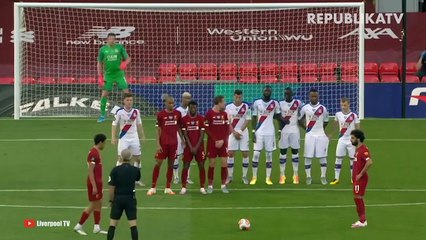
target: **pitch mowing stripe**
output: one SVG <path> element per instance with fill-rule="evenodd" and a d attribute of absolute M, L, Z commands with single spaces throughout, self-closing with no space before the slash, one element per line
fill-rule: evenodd
<path fill-rule="evenodd" d="M 329 188 L 236 188 L 234 189 L 230 188 L 229 191 L 248 191 L 246 192 L 255 191 L 312 191 L 327 191 L 329 192 L 354 191 L 350 188 L 343 189 Z M 87 191 L 87 189 L 0 189 L 0 192 L 83 192 Z M 426 192 L 426 189 L 367 189 L 368 192 Z M 149 189 L 147 188 L 139 188 L 136 192 L 146 191 Z M 188 189 L 189 192 L 198 192 L 198 189 Z M 104 191 L 108 191 L 108 189 L 103 189 Z M 174 190 L 179 190 L 178 188 Z"/>
<path fill-rule="evenodd" d="M 143 210 L 270 210 L 293 209 L 313 209 L 336 208 L 354 208 L 353 204 L 349 205 L 320 205 L 316 206 L 312 205 L 300 206 L 269 206 L 261 207 L 263 206 L 245 207 L 185 207 L 139 207 L 136 209 Z M 7 208 L 27 208 L 50 209 L 84 209 L 86 206 L 52 206 L 30 205 L 16 205 L 0 204 L 0 207 Z M 426 205 L 426 202 L 418 202 L 414 203 L 391 203 L 369 204 L 365 205 L 368 207 L 391 207 L 414 206 L 419 206 Z M 101 207 L 104 209 L 109 209 L 109 207 Z"/>

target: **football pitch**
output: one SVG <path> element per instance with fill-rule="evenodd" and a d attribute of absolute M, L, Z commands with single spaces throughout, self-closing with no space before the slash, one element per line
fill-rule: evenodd
<path fill-rule="evenodd" d="M 260 162 L 258 183 L 254 186 L 243 185 L 241 181 L 241 156 L 236 157 L 234 180 L 229 187 L 231 194 L 223 194 L 220 190 L 220 171 L 217 167 L 215 191 L 212 195 L 201 195 L 198 191 L 198 169 L 192 165 L 191 177 L 196 183 L 189 186 L 189 194 L 170 196 L 161 193 L 164 186 L 166 165 L 162 167 L 157 195 L 146 197 L 147 188 L 137 188 L 138 209 L 138 224 L 140 239 L 151 240 L 209 240 L 292 239 L 299 240 L 318 239 L 323 240 L 362 239 L 408 239 L 415 240 L 425 239 L 426 193 L 425 169 L 426 127 L 425 120 L 371 120 L 362 120 L 361 127 L 365 132 L 374 163 L 369 172 L 370 180 L 366 196 L 368 227 L 364 229 L 351 229 L 350 225 L 357 220 L 349 175 L 349 160 L 345 159 L 342 171 L 341 184 L 337 186 L 324 186 L 319 183 L 319 162 L 315 159 L 313 165 L 313 185 L 305 186 L 305 176 L 302 157 L 299 171 L 301 184 L 296 186 L 289 182 L 292 173 L 291 162 L 287 162 L 287 184 L 278 185 L 279 171 L 278 150 L 274 154 L 273 177 L 274 185 L 268 186 L 264 183 L 265 173 L 264 153 Z M 0 184 L 1 240 L 107 239 L 105 235 L 95 235 L 91 233 L 93 228 L 93 216 L 89 218 L 84 227 L 89 236 L 79 236 L 72 230 L 87 203 L 86 183 L 87 169 L 86 158 L 95 133 L 104 133 L 110 138 L 111 127 L 110 120 L 100 125 L 93 119 L 26 119 L 18 121 L 3 118 L 0 122 L 0 133 L 1 179 Z M 156 151 L 154 119 L 144 119 L 143 123 L 148 140 L 142 144 L 142 157 L 143 161 L 142 178 L 148 186 L 151 182 L 151 176 L 155 149 Z M 105 189 L 109 173 L 116 163 L 116 147 L 109 142 L 102 153 Z M 46 227 L 24 228 L 24 219 L 33 219 L 41 221 L 72 221 L 69 227 Z M 333 180 L 336 140 L 330 142 L 327 177 L 329 181 Z M 130 232 L 124 214 L 116 232 L 116 239 L 130 239 Z M 104 208 L 102 212 L 101 228 L 107 230 L 109 221 L 108 194 L 104 191 Z M 252 229 L 246 232 L 238 231 L 237 221 L 244 217 L 251 221 Z M 181 185 L 173 185 L 173 189 L 179 190 Z"/>

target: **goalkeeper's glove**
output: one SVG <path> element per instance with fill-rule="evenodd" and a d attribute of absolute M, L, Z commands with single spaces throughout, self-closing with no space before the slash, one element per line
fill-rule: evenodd
<path fill-rule="evenodd" d="M 104 85 L 104 79 L 103 75 L 99 75 L 98 80 L 98 84 L 100 88 L 101 86 L 101 89 Z"/>
<path fill-rule="evenodd" d="M 120 69 L 122 70 L 126 70 L 127 68 L 127 62 L 122 62 L 120 65 Z"/>

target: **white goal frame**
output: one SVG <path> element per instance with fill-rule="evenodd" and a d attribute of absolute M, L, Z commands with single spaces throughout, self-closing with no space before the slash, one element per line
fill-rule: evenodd
<path fill-rule="evenodd" d="M 364 43 L 365 21 L 365 11 L 363 2 L 325 2 L 317 3 L 313 2 L 307 3 L 223 3 L 219 4 L 213 3 L 184 3 L 180 4 L 176 3 L 104 3 L 58 3 L 22 2 L 14 2 L 14 80 L 14 119 L 21 119 L 21 113 L 20 109 L 21 101 L 21 68 L 20 57 L 22 53 L 22 48 L 20 32 L 23 15 L 23 8 L 29 7 L 34 8 L 46 8 L 50 7 L 65 8 L 108 8 L 127 9 L 131 8 L 136 9 L 168 9 L 172 8 L 177 9 L 181 8 L 208 9 L 220 8 L 221 9 L 262 9 L 285 8 L 342 7 L 348 7 L 359 8 L 359 32 L 358 30 L 359 46 L 358 73 L 359 85 L 358 96 L 359 118 L 364 120 Z"/>

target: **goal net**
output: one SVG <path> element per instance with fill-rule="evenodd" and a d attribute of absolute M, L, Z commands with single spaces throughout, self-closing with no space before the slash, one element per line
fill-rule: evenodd
<path fill-rule="evenodd" d="M 212 98 L 216 95 L 225 95 L 227 101 L 231 101 L 235 89 L 243 89 L 245 101 L 250 102 L 262 96 L 262 90 L 265 85 L 272 85 L 274 99 L 282 100 L 285 87 L 292 87 L 297 97 L 307 103 L 309 90 L 314 87 L 320 92 L 320 101 L 334 114 L 340 107 L 340 98 L 346 97 L 351 99 L 353 110 L 363 115 L 363 80 L 362 65 L 363 43 L 360 32 L 363 32 L 363 3 L 261 4 L 210 4 L 206 5 L 192 4 L 157 5 L 153 4 L 47 4 L 15 3 L 15 118 L 43 116 L 99 116 L 101 90 L 98 86 L 96 68 L 98 51 L 110 32 L 117 34 L 117 42 L 124 45 L 132 60 L 126 72 L 126 79 L 135 98 L 135 105 L 143 115 L 152 116 L 162 108 L 161 94 L 168 93 L 175 97 L 179 105 L 181 93 L 188 91 L 198 101 L 200 112 L 205 113 L 212 104 Z M 121 91 L 116 87 L 109 97 L 108 108 L 121 104 Z"/>

